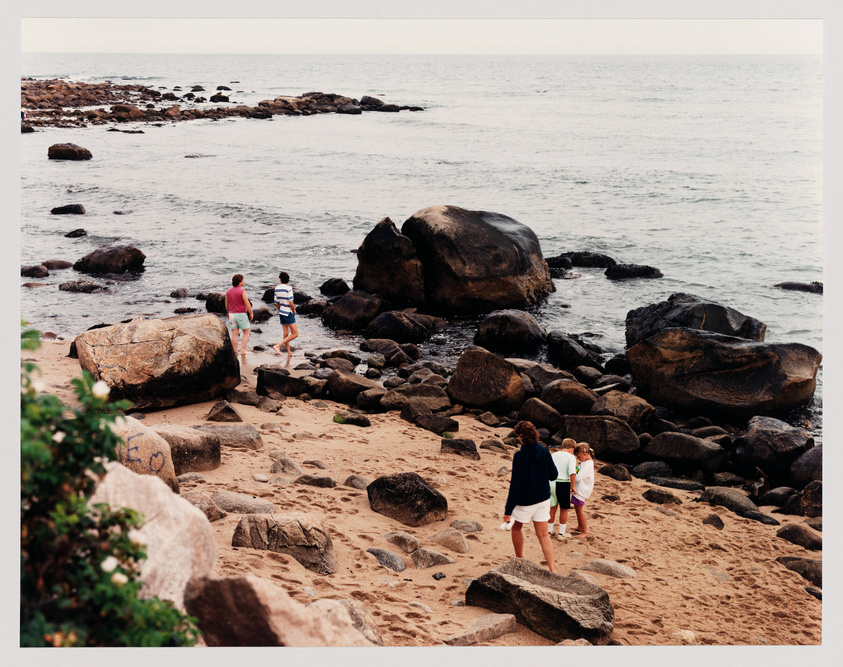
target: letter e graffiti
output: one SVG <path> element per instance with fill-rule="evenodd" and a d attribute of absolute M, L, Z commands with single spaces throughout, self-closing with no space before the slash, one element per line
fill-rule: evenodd
<path fill-rule="evenodd" d="M 129 463 L 137 462 L 138 463 L 143 460 L 137 457 L 138 456 L 133 457 L 132 452 L 137 453 L 138 449 L 138 445 L 130 447 L 128 443 L 134 438 L 143 435 L 142 433 L 138 433 L 130 436 L 126 439 L 126 462 Z"/>

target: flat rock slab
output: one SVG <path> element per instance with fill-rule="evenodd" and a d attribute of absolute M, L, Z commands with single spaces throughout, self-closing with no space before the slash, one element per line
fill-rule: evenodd
<path fill-rule="evenodd" d="M 555 642 L 584 638 L 594 644 L 606 644 L 610 639 L 614 622 L 614 610 L 607 593 L 603 588 L 573 576 L 563 577 L 527 560 L 515 558 L 471 582 L 466 592 L 465 604 L 482 607 L 497 613 L 512 613 L 519 622 L 538 634 Z"/>
<path fill-rule="evenodd" d="M 429 549 L 422 547 L 412 552 L 411 556 L 415 564 L 417 569 L 423 569 L 439 565 L 451 564 L 455 562 L 453 559 L 445 555 Z"/>
<path fill-rule="evenodd" d="M 444 454 L 455 454 L 473 460 L 480 460 L 480 456 L 474 441 L 469 439 L 450 439 L 446 438 L 441 440 L 441 446 L 440 451 Z"/>
<path fill-rule="evenodd" d="M 597 573 L 618 578 L 635 578 L 636 574 L 634 570 L 626 566 L 610 560 L 600 559 L 595 559 L 578 569 Z"/>
<path fill-rule="evenodd" d="M 195 429 L 210 433 L 217 436 L 219 438 L 221 446 L 227 446 L 242 447 L 248 449 L 257 450 L 263 448 L 264 444 L 261 438 L 260 433 L 255 427 L 250 424 L 210 424 L 193 426 Z"/>
<path fill-rule="evenodd" d="M 320 574 L 334 574 L 337 570 L 336 556 L 331 538 L 320 522 L 311 516 L 299 513 L 282 513 L 278 514 L 256 514 L 244 516 L 235 529 L 232 539 L 232 546 L 266 550 L 289 555 L 298 561 L 306 568 Z"/>
<path fill-rule="evenodd" d="M 289 475 L 293 475 L 300 476 L 304 474 L 303 470 L 288 456 L 282 452 L 278 452 L 277 454 L 274 454 L 274 461 L 270 470 L 271 473 L 283 473 Z"/>
<path fill-rule="evenodd" d="M 462 532 L 465 533 L 481 532 L 483 528 L 481 524 L 472 520 L 456 520 L 450 524 L 450 527 Z"/>
<path fill-rule="evenodd" d="M 464 633 L 445 639 L 443 643 L 453 646 L 468 646 L 493 640 L 508 633 L 513 632 L 518 628 L 515 616 L 511 614 L 498 614 L 492 613 L 483 616 L 475 620 Z"/>
<path fill-rule="evenodd" d="M 272 514 L 276 512 L 274 504 L 266 500 L 260 499 L 250 495 L 223 490 L 218 490 L 211 495 L 211 499 L 222 509 L 228 512 L 239 514 Z"/>
<path fill-rule="evenodd" d="M 721 506 L 725 507 L 731 511 L 740 514 L 749 511 L 759 512 L 758 507 L 748 498 L 746 494 L 739 490 L 727 487 L 707 487 L 700 496 L 699 501 Z"/>
<path fill-rule="evenodd" d="M 226 517 L 228 514 L 214 502 L 209 495 L 201 491 L 192 490 L 194 491 L 186 491 L 180 494 L 182 498 L 186 500 L 202 511 L 205 515 L 210 523 Z"/>
<path fill-rule="evenodd" d="M 419 540 L 415 537 L 403 531 L 393 531 L 382 536 L 387 540 L 387 541 L 399 547 L 406 553 L 411 553 L 418 549 L 420 545 Z"/>
<path fill-rule="evenodd" d="M 356 474 L 351 474 L 343 483 L 343 485 L 348 487 L 355 488 L 359 490 L 365 490 L 370 482 L 365 478 L 361 476 Z"/>
<path fill-rule="evenodd" d="M 160 436 L 169 443 L 174 467 L 177 477 L 189 472 L 211 471 L 218 468 L 221 464 L 220 441 L 218 437 L 211 433 L 200 431 L 186 425 L 164 424 L 156 426 L 153 430 Z"/>

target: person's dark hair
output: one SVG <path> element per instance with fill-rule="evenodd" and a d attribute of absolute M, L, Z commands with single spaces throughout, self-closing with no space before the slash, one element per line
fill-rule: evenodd
<path fill-rule="evenodd" d="M 524 442 L 534 443 L 539 441 L 539 433 L 533 424 L 528 421 L 519 421 L 514 427 L 515 434 Z"/>
<path fill-rule="evenodd" d="M 244 278 L 244 276 L 243 275 L 238 273 L 233 276 L 232 281 L 232 285 L 235 287 L 239 285 L 243 282 Z"/>
<path fill-rule="evenodd" d="M 289 281 L 289 277 L 288 273 L 282 271 L 279 275 L 279 279 L 282 284 L 287 284 Z"/>

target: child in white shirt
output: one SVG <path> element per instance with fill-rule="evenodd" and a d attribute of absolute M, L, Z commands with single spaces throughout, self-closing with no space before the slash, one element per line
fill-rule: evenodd
<path fill-rule="evenodd" d="M 555 480 L 550 482 L 551 488 L 551 504 L 549 530 L 550 535 L 554 535 L 555 531 L 553 526 L 558 508 L 559 512 L 559 526 L 557 536 L 560 541 L 568 536 L 566 532 L 568 513 L 570 508 L 571 488 L 575 481 L 577 461 L 573 453 L 577 443 L 573 438 L 566 438 L 562 441 L 561 450 L 552 453 L 551 457 L 555 464 L 560 476 Z"/>
<path fill-rule="evenodd" d="M 574 450 L 574 454 L 579 464 L 575 482 L 571 486 L 572 495 L 571 502 L 574 506 L 578 522 L 578 528 L 580 532 L 576 537 L 582 539 L 587 538 L 587 523 L 583 508 L 586 501 L 593 491 L 594 479 L 593 451 L 588 444 L 583 442 L 578 444 Z"/>

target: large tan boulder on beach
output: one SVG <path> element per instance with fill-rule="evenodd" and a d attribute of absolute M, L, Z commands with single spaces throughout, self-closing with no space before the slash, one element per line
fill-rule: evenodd
<path fill-rule="evenodd" d="M 350 614 L 343 615 L 319 606 L 306 606 L 296 601 L 282 588 L 265 579 L 248 575 L 222 577 L 198 576 L 190 581 L 185 591 L 186 612 L 195 618 L 206 645 L 214 647 L 229 646 L 370 647 L 378 645 L 356 629 Z"/>
<path fill-rule="evenodd" d="M 91 373 L 95 380 L 103 380 L 110 387 L 112 399 L 123 398 L 131 400 L 137 409 L 156 409 L 207 401 L 222 395 L 240 383 L 240 369 L 226 326 L 216 315 L 196 314 L 161 319 L 139 320 L 86 331 L 74 340 L 81 368 Z"/>
<path fill-rule="evenodd" d="M 627 355 L 633 376 L 641 394 L 652 403 L 685 413 L 751 417 L 757 415 L 774 416 L 784 414 L 811 400 L 816 387 L 816 377 L 822 356 L 815 348 L 799 343 L 770 344 L 705 331 L 670 327 L 629 348 Z"/>
<path fill-rule="evenodd" d="M 153 430 L 169 444 L 176 476 L 191 472 L 201 472 L 217 469 L 221 464 L 221 445 L 220 438 L 212 433 L 205 432 L 186 425 L 168 424 L 156 425 Z"/>
<path fill-rule="evenodd" d="M 526 390 L 524 382 L 518 370 L 513 364 L 482 348 L 473 348 L 465 351 L 459 359 L 455 370 L 448 383 L 449 392 L 456 402 L 467 406 L 486 409 L 501 414 L 521 408 L 526 396 Z"/>
<path fill-rule="evenodd" d="M 147 558 L 141 561 L 140 580 L 143 584 L 140 597 L 147 598 L 155 596 L 172 601 L 178 609 L 185 611 L 184 596 L 185 585 L 193 576 L 211 575 L 217 558 L 217 547 L 213 529 L 202 511 L 170 490 L 162 481 L 154 477 L 139 475 L 112 461 L 106 465 L 108 472 L 100 482 L 91 498 L 92 503 L 106 503 L 114 509 L 124 506 L 144 514 L 144 526 L 137 531 L 138 538 L 147 546 Z"/>
<path fill-rule="evenodd" d="M 301 513 L 280 513 L 276 514 L 248 514 L 242 517 L 235 528 L 232 540 L 232 546 L 266 550 L 290 555 L 302 564 L 307 569 L 320 574 L 334 574 L 337 570 L 337 562 L 332 539 L 320 521 L 314 517 Z"/>
<path fill-rule="evenodd" d="M 114 433 L 121 438 L 122 442 L 117 449 L 118 461 L 127 468 L 140 475 L 153 475 L 158 477 L 175 493 L 179 493 L 179 485 L 169 443 L 152 429 L 147 427 L 138 420 L 127 416 L 117 418 L 111 428 Z"/>

